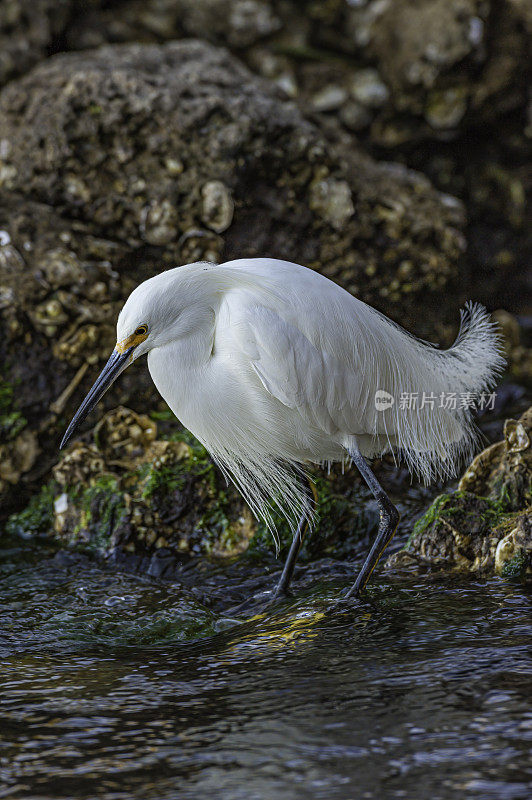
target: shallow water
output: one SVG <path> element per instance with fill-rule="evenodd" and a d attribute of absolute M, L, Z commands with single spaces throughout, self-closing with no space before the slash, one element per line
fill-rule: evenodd
<path fill-rule="evenodd" d="M 264 615 L 234 627 L 176 587 L 106 571 L 84 560 L 43 560 L 44 552 L 31 543 L 3 542 L 0 589 L 2 714 L 0 733 L 0 798 L 88 798 L 162 800 L 169 798 L 221 798 L 225 800 L 298 800 L 302 798 L 486 798 L 516 800 L 532 796 L 529 755 L 532 736 L 529 600 L 524 586 L 495 579 L 482 582 L 431 575 L 425 578 L 377 576 L 370 605 L 330 611 L 331 601 L 347 580 L 326 581 L 274 614 Z"/>

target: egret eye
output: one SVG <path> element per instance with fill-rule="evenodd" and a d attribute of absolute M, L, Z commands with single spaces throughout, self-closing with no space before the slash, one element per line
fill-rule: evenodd
<path fill-rule="evenodd" d="M 135 331 L 135 335 L 139 336 L 146 335 L 148 332 L 148 326 L 145 324 L 138 326 Z"/>

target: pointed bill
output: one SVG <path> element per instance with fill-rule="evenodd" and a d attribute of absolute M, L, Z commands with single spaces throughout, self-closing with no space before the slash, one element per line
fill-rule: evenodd
<path fill-rule="evenodd" d="M 87 395 L 71 421 L 61 442 L 60 449 L 64 448 L 84 420 L 108 389 L 129 364 L 131 354 L 134 349 L 133 345 L 122 352 L 117 348 L 114 349 L 110 357 L 99 376 Z"/>

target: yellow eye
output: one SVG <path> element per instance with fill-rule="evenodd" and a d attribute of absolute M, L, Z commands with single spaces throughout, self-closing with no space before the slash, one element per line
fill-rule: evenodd
<path fill-rule="evenodd" d="M 135 335 L 139 336 L 146 335 L 148 332 L 148 325 L 144 324 L 138 327 L 135 331 Z"/>

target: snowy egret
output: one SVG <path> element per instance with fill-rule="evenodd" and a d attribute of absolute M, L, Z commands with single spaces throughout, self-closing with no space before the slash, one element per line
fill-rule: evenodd
<path fill-rule="evenodd" d="M 291 549 L 274 597 L 287 593 L 306 525 L 313 522 L 315 507 L 302 481 L 306 464 L 351 460 L 357 467 L 379 504 L 381 515 L 377 536 L 348 596 L 358 595 L 393 535 L 400 517 L 365 459 L 397 450 L 410 470 L 426 482 L 454 474 L 457 458 L 472 451 L 476 437 L 469 403 L 453 404 L 447 398 L 487 391 L 504 365 L 498 335 L 482 306 L 469 304 L 463 312 L 460 332 L 452 348 L 442 351 L 415 337 L 319 273 L 299 265 L 269 258 L 238 259 L 220 265 L 202 262 L 172 269 L 146 280 L 133 291 L 117 318 L 117 346 L 66 431 L 61 446 L 66 445 L 73 433 L 120 373 L 136 359 L 147 353 L 149 371 L 157 389 L 181 422 L 204 444 L 226 476 L 232 479 L 256 514 L 272 528 L 271 507 L 275 503 L 291 525 L 294 534 Z M 400 402 L 406 397 L 428 399 L 420 404 Z"/>

